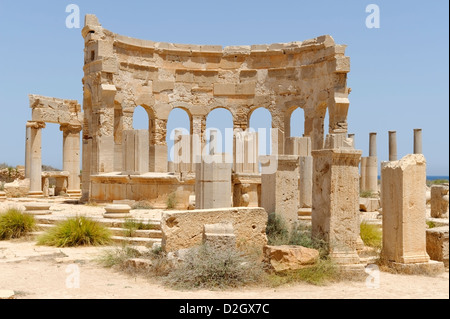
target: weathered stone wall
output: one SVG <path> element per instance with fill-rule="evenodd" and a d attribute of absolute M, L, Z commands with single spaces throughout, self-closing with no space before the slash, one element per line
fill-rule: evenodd
<path fill-rule="evenodd" d="M 88 170 L 85 176 L 114 171 L 122 156 L 113 152 L 122 142 L 122 131 L 132 129 L 133 110 L 141 104 L 149 115 L 149 141 L 150 148 L 149 171 L 167 172 L 167 162 L 166 127 L 170 111 L 175 108 L 182 108 L 189 114 L 191 133 L 203 135 L 206 129 L 206 116 L 214 109 L 220 107 L 228 109 L 232 113 L 234 129 L 246 129 L 249 125 L 250 114 L 257 108 L 266 107 L 272 115 L 272 125 L 289 138 L 290 134 L 290 115 L 298 106 L 305 112 L 304 135 L 311 137 L 311 149 L 321 149 L 323 145 L 324 118 L 328 108 L 330 133 L 347 133 L 348 92 L 346 81 L 350 66 L 349 58 L 345 56 L 345 45 L 337 45 L 331 37 L 327 35 L 301 42 L 283 43 L 268 45 L 236 46 L 226 47 L 211 45 L 190 45 L 155 42 L 130 38 L 113 33 L 103 28 L 94 15 L 87 15 L 82 33 L 85 41 L 84 92 L 83 106 L 84 110 L 83 137 L 85 142 L 83 151 L 88 153 L 83 163 L 83 171 Z"/>

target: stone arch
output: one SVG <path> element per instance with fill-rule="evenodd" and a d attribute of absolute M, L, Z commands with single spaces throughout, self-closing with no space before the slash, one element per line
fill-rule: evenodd
<path fill-rule="evenodd" d="M 272 122 L 272 112 L 267 107 L 259 106 L 261 107 L 256 107 L 252 109 L 249 113 L 248 120 L 248 128 L 254 129 L 258 134 L 258 146 L 259 155 L 266 155 L 271 153 L 271 143 L 272 145 L 271 136 L 271 129 L 273 125 Z M 269 115 L 269 121 L 263 117 L 268 117 L 266 116 Z M 261 131 L 261 129 L 265 129 L 265 131 Z M 259 118 L 255 119 L 256 115 Z"/>
<path fill-rule="evenodd" d="M 210 136 L 210 132 L 212 128 L 218 129 L 220 132 L 222 138 L 218 145 L 218 151 L 224 153 L 226 152 L 232 154 L 233 150 L 233 134 L 234 128 L 235 118 L 231 110 L 226 107 L 220 106 L 214 106 L 208 113 L 206 117 L 206 121 L 205 140 L 209 142 Z M 214 117 L 216 113 L 218 116 Z"/>

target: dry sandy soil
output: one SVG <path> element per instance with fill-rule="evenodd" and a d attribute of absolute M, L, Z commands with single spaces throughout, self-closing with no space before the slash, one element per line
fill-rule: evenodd
<path fill-rule="evenodd" d="M 173 291 L 142 277 L 133 277 L 111 269 L 102 267 L 96 260 L 106 248 L 91 247 L 75 248 L 59 248 L 36 246 L 34 241 L 20 239 L 8 241 L 0 241 L 0 290 L 13 290 L 16 294 L 16 299 L 201 299 L 399 299 L 449 299 L 449 271 L 435 277 L 411 275 L 402 275 L 380 272 L 379 288 L 368 288 L 365 282 L 344 282 L 334 283 L 324 286 L 316 286 L 308 284 L 298 284 L 277 288 L 253 288 L 225 291 Z M 77 205 L 78 210 L 101 216 L 102 208 Z M 71 288 L 70 283 L 79 268 L 79 288 Z M 64 205 L 57 205 L 52 208 L 54 215 L 64 211 Z M 0 209 L 11 205 L 11 203 L 0 203 Z"/>

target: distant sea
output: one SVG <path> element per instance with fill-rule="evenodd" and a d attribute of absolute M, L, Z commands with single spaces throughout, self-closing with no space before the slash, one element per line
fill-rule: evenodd
<path fill-rule="evenodd" d="M 427 180 L 433 180 L 444 179 L 449 180 L 449 176 L 437 176 L 427 175 Z"/>
<path fill-rule="evenodd" d="M 431 181 L 434 180 L 444 179 L 449 180 L 449 176 L 448 175 L 446 176 L 438 176 L 432 175 L 428 175 L 427 174 L 426 179 Z M 378 175 L 378 179 L 382 178 L 380 177 L 382 176 Z"/>

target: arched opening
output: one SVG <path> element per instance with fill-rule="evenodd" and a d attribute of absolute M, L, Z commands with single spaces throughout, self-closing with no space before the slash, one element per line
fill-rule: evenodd
<path fill-rule="evenodd" d="M 271 147 L 272 143 L 271 139 L 272 117 L 270 111 L 263 107 L 259 107 L 252 112 L 250 116 L 249 123 L 249 128 L 254 131 L 258 133 L 258 155 L 271 155 Z"/>
<path fill-rule="evenodd" d="M 149 126 L 149 115 L 147 111 L 144 107 L 140 106 L 137 106 L 134 111 L 133 116 L 132 126 L 134 130 L 139 130 L 146 129 L 146 130 L 150 129 Z"/>
<path fill-rule="evenodd" d="M 232 113 L 228 110 L 224 108 L 216 108 L 209 113 L 207 117 L 206 126 L 206 137 L 207 147 L 211 146 L 210 145 L 210 136 L 212 130 L 216 130 L 218 135 L 216 142 L 215 153 L 226 153 L 232 155 L 233 153 L 233 130 L 234 126 Z"/>
<path fill-rule="evenodd" d="M 181 135 L 189 135 L 191 131 L 191 120 L 188 112 L 181 108 L 175 108 L 170 112 L 167 124 L 167 129 L 166 140 L 169 151 L 168 154 L 168 161 L 173 162 L 174 158 L 174 145 L 175 135 L 176 131 L 181 131 Z"/>
<path fill-rule="evenodd" d="M 303 137 L 304 133 L 305 114 L 303 109 L 299 107 L 298 107 L 291 113 L 290 120 L 290 137 Z"/>

